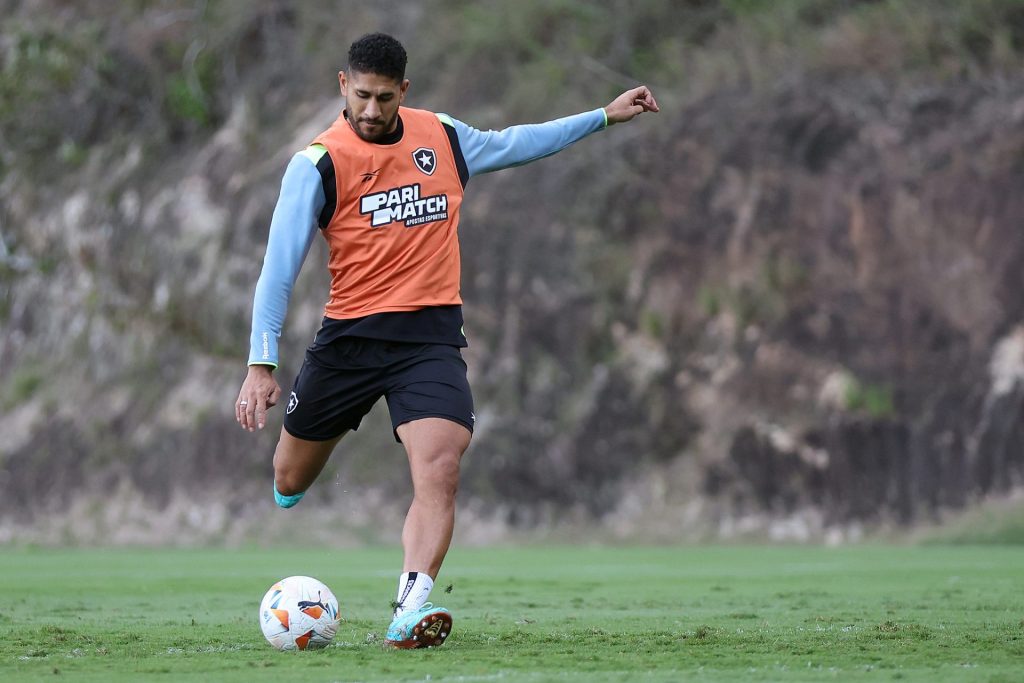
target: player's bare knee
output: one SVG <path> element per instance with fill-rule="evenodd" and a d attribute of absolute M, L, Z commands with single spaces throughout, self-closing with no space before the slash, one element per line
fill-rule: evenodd
<path fill-rule="evenodd" d="M 454 498 L 457 492 L 459 483 L 459 465 L 458 460 L 445 460 L 441 466 L 437 474 L 437 484 L 443 494 L 447 497 Z"/>
<path fill-rule="evenodd" d="M 460 454 L 456 452 L 437 453 L 432 457 L 425 459 L 414 484 L 418 490 L 429 489 L 433 495 L 440 495 L 447 498 L 454 498 L 458 489 L 460 469 Z"/>
<path fill-rule="evenodd" d="M 293 496 L 302 492 L 303 488 L 302 483 L 294 470 L 287 468 L 273 467 L 273 485 L 277 487 L 280 493 L 286 496 Z"/>
<path fill-rule="evenodd" d="M 301 492 L 305 489 L 304 484 L 296 469 L 286 464 L 275 455 L 274 462 L 274 480 L 275 486 L 278 492 L 284 495 L 293 495 Z"/>
<path fill-rule="evenodd" d="M 275 486 L 279 492 L 286 495 L 290 495 L 299 492 L 295 489 L 298 483 L 294 467 L 290 466 L 288 460 L 282 452 L 280 446 L 275 452 L 273 457 L 274 477 Z"/>

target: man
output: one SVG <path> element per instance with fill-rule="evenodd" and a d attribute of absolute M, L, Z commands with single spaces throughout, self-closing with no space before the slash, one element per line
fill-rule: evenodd
<path fill-rule="evenodd" d="M 386 644 L 402 648 L 440 646 L 452 629 L 451 613 L 426 601 L 451 541 L 461 456 L 470 443 L 474 420 L 473 403 L 460 350 L 467 345 L 462 329 L 458 221 L 464 186 L 472 176 L 523 164 L 555 153 L 585 136 L 659 107 L 647 87 L 632 88 L 603 108 L 541 124 L 514 126 L 499 132 L 476 130 L 450 116 L 402 107 L 410 82 L 405 78 L 406 52 L 397 40 L 381 33 L 360 37 L 349 49 L 347 70 L 338 74 L 346 107 L 336 122 L 289 162 L 272 220 L 266 256 L 255 293 L 249 368 L 235 405 L 237 422 L 247 431 L 264 428 L 267 409 L 277 404 L 281 391 L 273 375 L 278 359 L 277 346 L 293 284 L 319 226 L 328 243 L 331 290 L 323 322 L 296 377 L 273 460 L 275 501 L 284 509 L 295 505 L 319 474 L 338 441 L 359 422 L 382 395 L 387 399 L 395 436 L 407 451 L 414 491 L 402 533 L 404 564 Z"/>

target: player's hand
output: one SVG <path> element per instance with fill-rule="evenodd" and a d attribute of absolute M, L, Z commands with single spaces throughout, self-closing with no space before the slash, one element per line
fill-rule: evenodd
<path fill-rule="evenodd" d="M 253 365 L 248 367 L 248 372 L 240 390 L 235 406 L 236 420 L 243 428 L 251 432 L 265 427 L 267 410 L 277 404 L 281 391 L 280 387 L 273 376 L 273 367 L 265 365 Z"/>
<path fill-rule="evenodd" d="M 651 91 L 645 86 L 640 86 L 625 92 L 610 103 L 605 108 L 609 125 L 629 121 L 641 113 L 646 112 L 659 113 L 659 108 Z"/>

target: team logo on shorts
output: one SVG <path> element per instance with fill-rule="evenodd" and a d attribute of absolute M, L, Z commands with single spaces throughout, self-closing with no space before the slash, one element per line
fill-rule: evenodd
<path fill-rule="evenodd" d="M 434 149 L 422 147 L 415 150 L 412 154 L 416 167 L 422 172 L 428 176 L 433 174 L 436 166 L 436 155 Z"/>
<path fill-rule="evenodd" d="M 292 391 L 289 400 L 286 411 L 287 414 L 291 414 L 297 407 L 299 402 L 297 396 L 294 391 Z"/>

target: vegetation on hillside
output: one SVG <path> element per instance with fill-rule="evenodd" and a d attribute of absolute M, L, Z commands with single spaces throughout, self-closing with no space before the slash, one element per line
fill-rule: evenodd
<path fill-rule="evenodd" d="M 1015 379 L 1016 327 L 1024 318 L 1020 224 L 1024 146 L 1024 1 L 823 0 L 423 2 L 60 2 L 6 2 L 0 45 L 0 397 L 10 439 L 0 450 L 0 481 L 18 482 L 0 512 L 24 520 L 41 511 L 69 511 L 74 497 L 125 485 L 162 511 L 180 494 L 232 504 L 264 494 L 273 433 L 241 437 L 227 409 L 241 378 L 251 300 L 280 174 L 290 154 L 337 114 L 336 75 L 351 39 L 372 29 L 394 32 L 410 50 L 410 104 L 451 113 L 480 128 L 543 120 L 598 106 L 638 81 L 653 86 L 663 112 L 585 141 L 554 160 L 473 181 L 463 215 L 464 291 L 479 428 L 467 466 L 464 499 L 475 515 L 524 524 L 599 518 L 634 530 L 651 510 L 661 509 L 669 536 L 688 519 L 731 520 L 821 512 L 818 525 L 933 516 L 1020 483 L 1022 383 Z M 397 495 L 408 486 L 383 419 L 373 415 L 325 472 L 325 480 Z M 281 383 L 287 386 L 321 312 L 325 286 L 319 245 L 298 283 L 282 344 Z M 335 504 L 347 490 L 339 483 L 306 499 Z"/>
<path fill-rule="evenodd" d="M 1020 68 L 1024 51 L 1024 4 L 1018 0 L 903 2 L 896 0 L 706 0 L 591 3 L 577 0 L 519 2 L 435 0 L 414 8 L 391 3 L 412 55 L 411 71 L 429 92 L 439 87 L 448 98 L 456 93 L 462 107 L 493 109 L 496 118 L 541 115 L 550 104 L 590 102 L 597 92 L 612 93 L 638 80 L 658 85 L 673 105 L 731 86 L 766 87 L 769 83 L 810 73 L 872 72 L 883 78 L 917 79 L 923 73 L 936 78 L 1011 77 Z M 62 163 L 80 163 L 89 149 L 121 135 L 145 132 L 153 144 L 166 145 L 210 135 L 229 115 L 233 99 L 244 93 L 265 98 L 259 112 L 275 122 L 274 110 L 330 87 L 330 73 L 343 66 L 348 24 L 367 26 L 380 18 L 353 3 L 249 2 L 235 0 L 70 4 L 45 0 L 41 2 L 10 2 L 0 39 L 0 145 L 4 172 L 43 171 L 55 154 Z"/>

